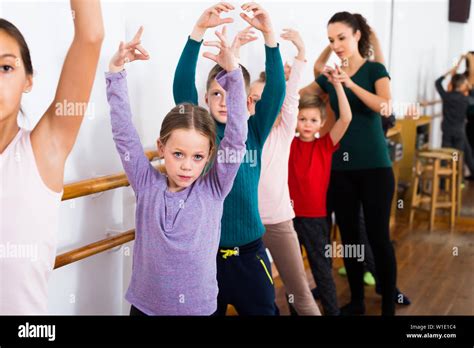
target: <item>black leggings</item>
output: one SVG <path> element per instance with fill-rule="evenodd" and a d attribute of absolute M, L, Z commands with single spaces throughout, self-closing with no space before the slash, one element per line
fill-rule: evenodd
<path fill-rule="evenodd" d="M 395 315 L 394 299 L 396 295 L 396 258 L 390 239 L 389 225 L 391 205 L 394 192 L 394 176 L 391 168 L 376 168 L 372 169 L 341 171 L 332 171 L 330 189 L 331 201 L 334 206 L 337 223 L 339 227 L 343 245 L 360 245 L 359 222 L 359 213 L 361 203 L 363 209 L 368 240 L 373 252 L 376 270 L 380 283 L 382 295 L 382 315 Z M 343 258 L 351 291 L 351 301 L 357 304 L 362 304 L 364 300 L 363 263 L 354 258 Z"/>

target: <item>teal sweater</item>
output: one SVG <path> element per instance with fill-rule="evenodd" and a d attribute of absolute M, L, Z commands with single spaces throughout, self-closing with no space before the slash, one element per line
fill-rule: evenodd
<path fill-rule="evenodd" d="M 283 66 L 279 47 L 271 48 L 265 45 L 266 62 L 265 66 L 266 78 L 266 83 L 261 100 L 257 102 L 254 115 L 248 119 L 248 137 L 246 143 L 247 152 L 236 177 L 231 191 L 224 201 L 224 208 L 221 223 L 221 233 L 220 246 L 227 247 L 241 246 L 261 238 L 265 230 L 260 218 L 258 207 L 258 186 L 261 168 L 261 156 L 264 143 L 272 128 L 274 122 L 281 108 L 285 95 L 285 83 Z M 173 85 L 173 96 L 176 104 L 188 102 L 198 105 L 198 96 L 195 84 L 196 65 L 202 41 L 198 42 L 189 38 L 182 53 L 176 70 Z M 217 141 L 220 142 L 224 134 L 225 124 L 217 123 Z"/>

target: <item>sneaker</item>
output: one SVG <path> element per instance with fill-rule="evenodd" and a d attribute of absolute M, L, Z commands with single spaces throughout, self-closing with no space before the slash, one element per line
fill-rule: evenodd
<path fill-rule="evenodd" d="M 367 271 L 367 272 L 364 273 L 364 275 L 363 279 L 365 284 L 369 286 L 374 286 L 376 283 L 375 279 L 372 274 L 372 273 Z"/>
<path fill-rule="evenodd" d="M 359 303 L 349 302 L 349 303 L 340 308 L 340 315 L 343 316 L 347 316 L 364 315 L 365 313 L 365 306 L 363 303 Z"/>

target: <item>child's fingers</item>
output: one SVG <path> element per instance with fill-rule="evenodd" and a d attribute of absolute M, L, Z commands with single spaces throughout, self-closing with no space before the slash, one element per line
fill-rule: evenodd
<path fill-rule="evenodd" d="M 218 9 L 224 12 L 229 12 L 230 9 L 224 5 L 222 4 L 218 4 L 214 6 L 214 9 Z"/>
<path fill-rule="evenodd" d="M 138 45 L 134 48 L 137 50 L 142 54 L 145 56 L 149 56 L 149 54 L 145 48 L 141 45 Z"/>
<path fill-rule="evenodd" d="M 130 43 L 139 43 L 141 39 L 141 36 L 144 30 L 143 26 L 142 27 L 141 25 L 139 29 Z"/>
<path fill-rule="evenodd" d="M 247 11 L 252 8 L 259 7 L 259 5 L 255 2 L 250 2 L 243 4 L 242 7 L 243 10 L 247 10 Z"/>
<path fill-rule="evenodd" d="M 260 9 L 253 12 L 254 17 L 261 15 L 263 15 L 266 13 L 262 10 Z"/>
<path fill-rule="evenodd" d="M 217 5 L 219 5 L 223 6 L 229 10 L 233 10 L 236 8 L 233 5 L 227 2 L 221 2 Z"/>
<path fill-rule="evenodd" d="M 149 55 L 139 54 L 135 54 L 134 59 L 135 60 L 149 60 L 150 58 L 150 56 Z"/>
<path fill-rule="evenodd" d="M 209 47 L 213 47 L 222 48 L 222 45 L 220 41 L 207 41 L 203 43 L 203 45 Z"/>
<path fill-rule="evenodd" d="M 244 13 L 240 13 L 241 18 L 247 22 L 247 23 L 252 24 L 251 22 L 252 20 L 248 15 Z"/>
<path fill-rule="evenodd" d="M 219 25 L 224 24 L 234 23 L 232 22 L 234 21 L 233 18 L 222 18 L 219 23 Z"/>
<path fill-rule="evenodd" d="M 218 31 L 215 32 L 217 37 L 221 40 L 221 46 L 228 46 L 228 43 L 226 38 L 224 34 Z"/>
<path fill-rule="evenodd" d="M 204 52 L 203 55 L 203 57 L 207 58 L 216 62 L 217 64 L 217 55 L 213 54 L 209 52 Z"/>

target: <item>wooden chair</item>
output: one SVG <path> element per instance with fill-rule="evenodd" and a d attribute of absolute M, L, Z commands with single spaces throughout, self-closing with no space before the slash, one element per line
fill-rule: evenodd
<path fill-rule="evenodd" d="M 455 223 L 456 209 L 457 202 L 456 197 L 458 176 L 457 172 L 458 164 L 457 158 L 450 153 L 439 151 L 422 151 L 417 153 L 415 163 L 412 181 L 412 188 L 411 207 L 409 221 L 410 228 L 412 228 L 415 211 L 423 211 L 429 213 L 429 231 L 433 230 L 436 213 L 436 209 L 449 209 L 450 213 L 450 228 L 452 229 Z"/>

